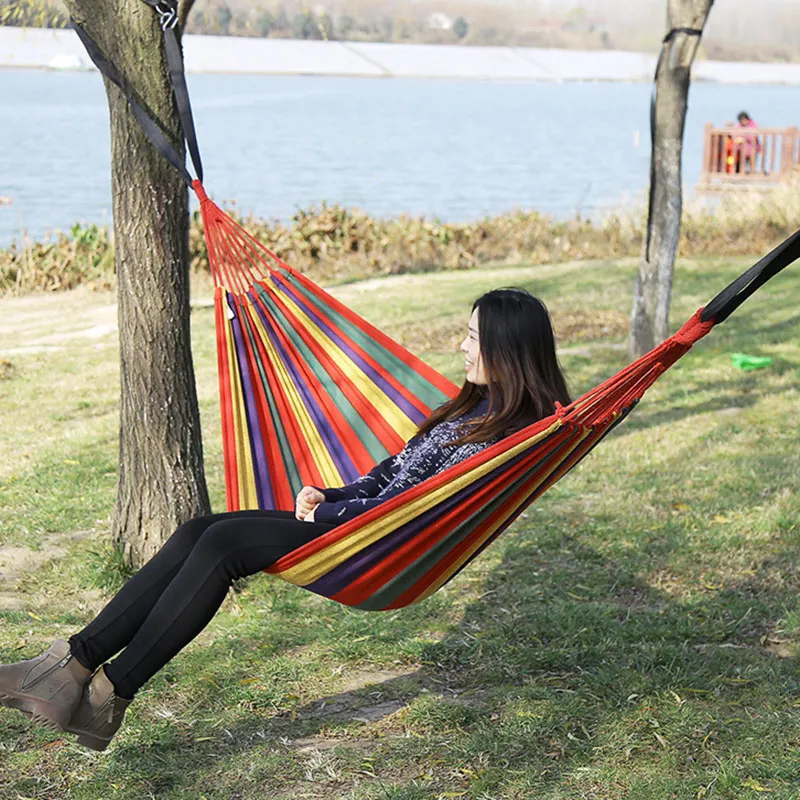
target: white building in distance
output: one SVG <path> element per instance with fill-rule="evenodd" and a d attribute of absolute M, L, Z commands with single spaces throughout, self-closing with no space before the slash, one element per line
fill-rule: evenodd
<path fill-rule="evenodd" d="M 428 17 L 427 24 L 430 29 L 446 31 L 451 30 L 453 26 L 453 20 L 446 14 L 442 12 L 435 12 Z"/>

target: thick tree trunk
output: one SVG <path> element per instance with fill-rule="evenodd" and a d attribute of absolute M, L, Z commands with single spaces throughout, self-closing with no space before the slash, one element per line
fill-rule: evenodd
<path fill-rule="evenodd" d="M 157 550 L 176 526 L 189 518 L 210 510 L 204 475 L 200 425 L 190 344 L 188 262 L 188 193 L 181 177 L 149 143 L 118 89 L 106 81 L 111 123 L 112 181 L 121 364 L 121 412 L 119 480 L 113 527 L 114 540 L 122 544 L 129 563 L 138 567 Z M 177 143 L 182 139 L 173 96 L 168 80 L 161 33 L 155 12 L 141 0 L 66 0 L 71 14 L 90 34 Z"/>
<path fill-rule="evenodd" d="M 680 234 L 682 203 L 681 171 L 682 145 L 690 82 L 690 71 L 700 40 L 698 35 L 677 33 L 667 44 L 656 79 L 655 119 L 650 192 L 650 204 L 645 242 L 635 289 L 631 318 L 630 347 L 631 355 L 637 358 L 668 336 L 668 322 L 674 265 Z M 668 0 L 667 31 L 677 28 L 703 29 L 714 0 Z"/>

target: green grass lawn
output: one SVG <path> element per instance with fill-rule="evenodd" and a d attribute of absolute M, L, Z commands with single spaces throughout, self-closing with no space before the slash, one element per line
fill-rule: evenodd
<path fill-rule="evenodd" d="M 419 606 L 388 613 L 355 612 L 263 575 L 250 580 L 230 598 L 207 630 L 144 688 L 107 753 L 93 753 L 0 708 L 0 798 L 244 800 L 270 798 L 560 800 L 800 798 L 800 679 L 796 654 L 800 633 L 800 269 L 791 267 L 764 288 L 658 382 L 628 421 L 447 587 Z M 0 662 L 29 657 L 86 623 L 102 605 L 118 573 L 106 544 L 116 476 L 118 371 L 112 295 L 83 291 L 3 300 L 0 343 Z M 497 285 L 525 286 L 549 303 L 561 333 L 560 358 L 576 395 L 625 364 L 624 323 L 629 311 L 635 263 L 628 261 L 487 269 L 389 278 L 339 286 L 336 295 L 456 380 L 464 373 L 456 349 L 474 296 Z M 212 308 L 200 302 L 192 316 L 209 485 L 216 510 L 224 508 Z M 676 270 L 672 320 L 675 328 L 750 263 L 742 259 L 682 261 Z M 772 367 L 750 373 L 733 368 L 731 352 L 772 357 Z"/>

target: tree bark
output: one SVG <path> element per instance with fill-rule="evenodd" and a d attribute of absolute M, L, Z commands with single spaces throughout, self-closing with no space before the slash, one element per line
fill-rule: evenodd
<path fill-rule="evenodd" d="M 629 346 L 632 357 L 639 357 L 668 336 L 668 322 L 674 265 L 680 234 L 682 203 L 681 169 L 683 136 L 690 83 L 690 72 L 701 36 L 678 32 L 666 45 L 656 79 L 655 115 L 649 208 L 646 235 L 633 300 Z M 667 31 L 677 28 L 703 29 L 714 0 L 667 0 Z"/>
<path fill-rule="evenodd" d="M 188 259 L 188 191 L 181 177 L 150 144 L 117 87 L 106 81 L 111 126 L 112 200 L 115 240 L 121 370 L 120 452 L 118 490 L 113 523 L 113 539 L 123 546 L 127 562 L 137 567 L 153 555 L 177 525 L 210 509 L 203 468 L 202 442 L 190 342 Z M 71 14 L 98 43 L 174 141 L 179 153 L 184 151 L 174 98 L 168 79 L 162 34 L 154 11 L 140 0 L 65 0 Z"/>

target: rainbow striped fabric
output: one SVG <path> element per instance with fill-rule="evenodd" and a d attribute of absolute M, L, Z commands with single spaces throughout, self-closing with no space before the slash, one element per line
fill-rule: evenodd
<path fill-rule="evenodd" d="M 352 481 L 390 454 L 399 451 L 432 409 L 457 393 L 457 387 L 274 255 L 209 200 L 200 183 L 195 181 L 216 288 L 215 301 L 227 499 L 229 510 L 252 508 L 294 510 L 294 496 L 304 484 L 334 486 Z M 701 322 L 699 311 L 680 331 L 643 357 L 557 413 L 532 425 L 288 554 L 268 570 L 278 577 L 345 604 L 367 610 L 395 609 L 423 600 L 445 584 L 511 524 L 518 514 L 582 459 L 629 412 L 656 378 L 711 329 L 713 322 Z"/>

